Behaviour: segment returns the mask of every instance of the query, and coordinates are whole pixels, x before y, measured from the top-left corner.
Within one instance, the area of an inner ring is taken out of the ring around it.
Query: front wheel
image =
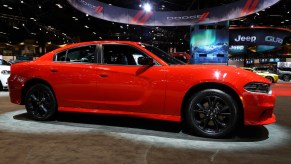
[[[0,91],[3,91],[4,89],[4,88],[1,81],[0,82]]]
[[[186,119],[189,126],[192,131],[197,134],[204,137],[217,138],[221,138],[226,136],[233,132],[237,126],[239,122],[239,109],[237,104],[235,100],[228,94],[223,91],[216,89],[206,89],[196,93],[189,99],[188,106],[186,113]]]
[[[25,106],[28,114],[32,119],[40,121],[50,120],[54,118],[56,114],[57,110],[57,105],[55,97],[52,91],[48,86],[41,84],[36,84],[30,88],[26,94],[25,99]]]

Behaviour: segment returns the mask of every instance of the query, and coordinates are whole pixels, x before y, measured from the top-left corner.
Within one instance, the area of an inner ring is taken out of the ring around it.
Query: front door
[[[103,45],[103,58],[102,63],[97,68],[98,75],[97,86],[98,93],[97,104],[99,109],[110,110],[125,111],[129,112],[152,113],[160,114],[163,113],[165,97],[165,89],[166,85],[165,78],[165,68],[157,63],[153,66],[143,66],[138,64],[137,59],[142,56],[147,56],[144,52],[134,47],[127,45],[107,44],[109,45]]]

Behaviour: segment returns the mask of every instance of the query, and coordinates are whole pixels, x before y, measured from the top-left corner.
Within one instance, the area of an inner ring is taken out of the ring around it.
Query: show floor
[[[0,163],[71,163],[184,163],[182,164],[192,163],[291,163],[291,83],[279,83],[272,86],[273,90],[277,97],[275,108],[275,113],[278,121],[274,124],[265,126],[246,127],[238,132],[236,136],[224,139],[210,139],[189,135],[187,131],[183,131],[179,123],[120,117],[79,114],[71,114],[63,113],[59,115],[56,121],[48,122],[36,122],[31,120],[27,117],[23,106],[14,105],[9,102],[8,92],[0,92]]]

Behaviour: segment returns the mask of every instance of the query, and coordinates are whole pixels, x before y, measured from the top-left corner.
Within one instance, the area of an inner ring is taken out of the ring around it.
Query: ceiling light
[[[102,37],[99,37],[99,39],[102,39]]]
[[[139,6],[140,7],[142,7],[141,3]]]
[[[123,26],[120,26],[121,29],[123,29]]]
[[[40,4],[39,6],[38,6],[40,10],[42,8]]]
[[[58,8],[63,8],[60,4],[56,4],[56,6],[60,7]]]
[[[21,0],[20,2],[23,3],[25,2]]]
[[[284,23],[284,21],[280,22],[283,23]]]
[[[251,28],[255,27],[253,26],[255,25],[251,25]]]
[[[291,12],[289,11],[286,13],[289,14]]]
[[[255,14],[259,15],[261,14],[257,13]]]
[[[12,7],[8,7],[8,9],[12,10],[13,8]]]
[[[96,35],[96,32],[93,32],[94,35]]]
[[[87,17],[90,15],[86,14]]]
[[[8,5],[3,5],[4,7],[8,7]]]
[[[146,12],[150,12],[152,9],[151,5],[149,3],[145,3],[143,6],[143,8]]]
[[[290,20],[285,20],[287,22]]]
[[[113,4],[108,4],[111,6]]]
[[[86,25],[83,27],[88,28],[90,28]]]
[[[13,28],[18,30],[19,28],[15,26],[13,26]]]

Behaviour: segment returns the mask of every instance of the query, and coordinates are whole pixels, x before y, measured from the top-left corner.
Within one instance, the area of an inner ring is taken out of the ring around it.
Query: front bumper
[[[276,122],[276,116],[273,114],[275,102],[276,97],[275,97],[274,93],[265,94],[259,93],[250,92],[246,91],[242,96],[242,100],[244,108],[244,124],[247,125],[263,125],[270,124]]]
[[[4,89],[8,89],[8,79],[10,75],[1,75],[0,81],[1,81],[3,88]]]

